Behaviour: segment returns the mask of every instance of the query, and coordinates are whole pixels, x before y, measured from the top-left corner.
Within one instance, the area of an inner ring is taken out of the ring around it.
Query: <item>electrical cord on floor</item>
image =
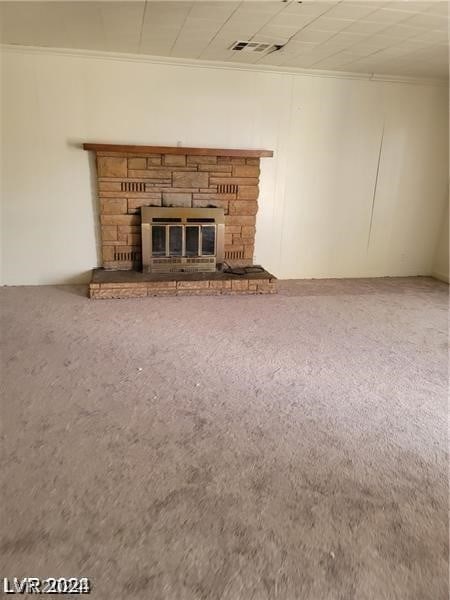
[[[225,273],[243,276],[249,274],[256,273],[260,273],[266,271],[260,266],[253,265],[242,267],[231,267],[228,263],[224,262],[223,263],[224,266],[223,271]]]

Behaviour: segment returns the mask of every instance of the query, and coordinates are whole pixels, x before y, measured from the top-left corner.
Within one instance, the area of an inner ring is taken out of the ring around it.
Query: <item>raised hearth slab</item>
[[[271,294],[277,292],[276,279],[273,275],[266,271],[238,275],[216,271],[211,273],[173,273],[167,274],[145,273],[138,271],[112,271],[100,268],[94,269],[89,289],[90,299],[138,298],[152,296],[196,295]]]

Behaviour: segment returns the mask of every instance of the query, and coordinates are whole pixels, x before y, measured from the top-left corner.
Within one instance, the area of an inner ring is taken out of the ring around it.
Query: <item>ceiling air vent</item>
[[[246,41],[236,41],[231,45],[230,49],[236,51],[253,52],[262,53],[271,51],[278,48],[277,46],[269,43],[265,43]]]

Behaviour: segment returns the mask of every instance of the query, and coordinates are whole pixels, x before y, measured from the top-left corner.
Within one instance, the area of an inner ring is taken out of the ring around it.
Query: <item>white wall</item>
[[[95,197],[91,159],[79,146],[83,141],[175,145],[248,148],[274,149],[274,159],[262,159],[260,208],[257,219],[256,260],[281,278],[345,277],[430,274],[446,199],[448,154],[447,92],[446,87],[250,70],[134,61],[89,56],[7,49],[3,54],[2,92],[3,196],[3,280],[5,284],[37,284],[85,281],[91,268],[98,264],[95,237]]]
[[[449,207],[447,203],[446,211],[443,220],[440,234],[436,250],[433,267],[433,276],[443,281],[449,282]]]

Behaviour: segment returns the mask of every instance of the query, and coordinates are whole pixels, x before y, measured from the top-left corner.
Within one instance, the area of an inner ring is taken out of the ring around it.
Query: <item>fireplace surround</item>
[[[90,297],[95,298],[121,297],[191,293],[266,293],[275,291],[275,278],[262,268],[247,274],[242,268],[253,265],[256,218],[259,190],[260,158],[273,156],[273,151],[253,150],[121,145],[85,143],[83,149],[95,152],[98,190],[102,269],[95,269],[90,287]],[[224,263],[231,272],[226,273],[221,267]]]

